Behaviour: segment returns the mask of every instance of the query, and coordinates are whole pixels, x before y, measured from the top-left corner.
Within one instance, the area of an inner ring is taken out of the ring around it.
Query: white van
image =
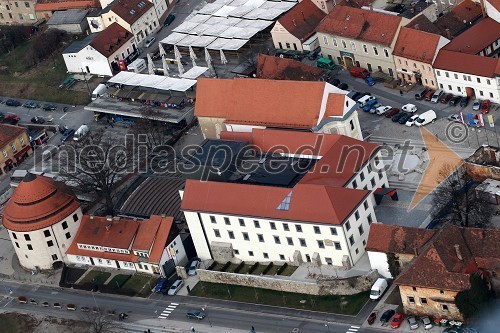
[[[438,89],[433,95],[431,99],[431,103],[435,103],[435,104],[439,102],[440,97],[444,94],[444,91],[442,89]]]
[[[371,289],[370,295],[370,299],[375,300],[380,299],[383,294],[387,288],[388,286],[387,280],[383,278],[378,278],[373,285]]]
[[[365,95],[357,101],[360,107],[362,107],[366,105],[369,101],[374,100],[375,100],[375,97],[371,95]]]
[[[107,90],[107,86],[104,84],[99,84],[94,90],[92,93],[91,98],[92,102],[93,101],[102,96]]]
[[[85,125],[81,125],[75,133],[74,132],[73,139],[74,141],[78,141],[88,134],[89,130],[88,126]]]
[[[431,110],[430,110],[421,114],[415,121],[415,125],[418,126],[423,126],[427,124],[432,122],[437,119],[437,117],[435,111]]]
[[[137,73],[141,73],[143,71],[147,68],[147,65],[145,59],[141,58],[138,58],[127,66],[127,70],[130,71]]]

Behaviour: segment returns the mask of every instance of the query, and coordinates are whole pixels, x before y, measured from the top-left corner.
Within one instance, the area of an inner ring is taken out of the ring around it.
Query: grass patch
[[[124,284],[121,289],[128,293],[132,293],[136,296],[143,297],[148,297],[151,293],[152,288],[154,288],[157,280],[158,276],[143,275],[139,274],[135,274],[128,279]]]
[[[2,327],[1,333],[19,333],[30,332],[34,323],[30,319],[31,317],[13,313],[6,313],[4,314],[0,314],[0,327]]]
[[[107,272],[94,271],[90,271],[80,282],[79,284],[81,285],[86,284],[91,284],[100,286],[101,285],[111,276],[111,274]]]
[[[228,272],[234,273],[236,269],[239,265],[240,264],[231,263],[227,270],[225,271]]]
[[[111,279],[111,281],[107,284],[113,287],[121,288],[131,277],[131,275],[127,275],[121,274],[122,275],[117,275]]]
[[[260,275],[265,270],[268,265],[260,264],[259,264],[256,269],[252,272],[252,275]]]
[[[215,266],[211,269],[214,271],[220,271],[225,264],[226,263],[221,263],[217,262]]]
[[[274,276],[277,272],[281,266],[275,265],[265,274],[267,275]]]
[[[206,297],[211,298],[222,299],[276,306],[326,312],[350,315],[356,315],[369,299],[369,291],[353,295],[343,296],[332,295],[330,296],[319,296],[282,292],[271,290],[232,285],[200,282],[191,290],[190,295]]]
[[[245,264],[238,273],[241,274],[247,274],[252,266],[253,265]]]
[[[294,273],[297,268],[297,266],[292,266],[288,265],[283,271],[280,275],[283,276],[290,276]]]

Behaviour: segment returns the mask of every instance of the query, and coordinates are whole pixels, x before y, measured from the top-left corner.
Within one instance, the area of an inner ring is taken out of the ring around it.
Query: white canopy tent
[[[168,90],[182,92],[186,91],[195,85],[197,81],[193,79],[181,78],[174,78],[163,76],[143,74],[139,74],[130,72],[122,71],[110,79],[107,83],[116,84],[121,84],[129,86],[136,86],[168,91]]]
[[[208,67],[196,66],[194,67],[193,67],[187,71],[182,75],[179,76],[182,78],[187,79],[191,79],[195,80],[196,79],[200,76],[204,74],[209,68]]]

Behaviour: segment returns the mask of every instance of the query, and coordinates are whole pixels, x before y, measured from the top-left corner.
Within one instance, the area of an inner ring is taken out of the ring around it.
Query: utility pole
[[[84,72],[83,68],[81,68],[83,77],[87,87],[89,95],[93,94],[92,93],[91,90],[89,86],[88,79],[87,81],[85,70]]]

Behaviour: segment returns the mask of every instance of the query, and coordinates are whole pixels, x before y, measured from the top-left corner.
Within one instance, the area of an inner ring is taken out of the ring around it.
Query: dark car
[[[342,90],[346,90],[348,89],[348,85],[345,83],[340,83],[338,86],[338,88]]]
[[[369,325],[372,325],[374,322],[376,318],[376,313],[374,312],[372,312],[368,318],[367,322],[368,322]]]
[[[310,52],[307,57],[310,60],[316,60],[319,56],[321,52],[320,48],[319,50],[318,48],[317,50]]]
[[[57,108],[57,106],[53,104],[49,103],[46,103],[42,105],[42,109],[46,111],[55,111]]]
[[[431,101],[432,98],[435,92],[435,90],[430,90],[425,94],[424,99],[426,101]]]
[[[40,106],[37,102],[31,101],[26,101],[23,105],[23,107],[28,108],[34,109],[39,107]]]
[[[1,112],[0,113],[0,120],[3,120],[5,118],[5,114]]]
[[[192,318],[200,320],[204,319],[206,315],[203,311],[199,310],[189,310],[186,315],[186,317],[191,319]]]
[[[337,87],[341,84],[339,83],[341,83],[339,79],[335,78],[332,79],[327,82]]]
[[[8,114],[7,114],[3,120],[4,123],[7,123],[15,125],[16,124],[20,121],[20,117],[15,114],[10,113]]]
[[[392,116],[391,120],[394,122],[399,122],[400,119],[406,115],[406,113],[396,113],[396,114]]]
[[[441,103],[446,104],[450,101],[453,96],[452,94],[446,93],[448,94],[443,94],[439,100]]]
[[[404,125],[412,116],[412,114],[403,114],[403,115],[398,121],[399,123]]]
[[[68,140],[75,132],[75,130],[73,129],[68,129],[66,130],[62,133],[61,143],[62,142],[64,142]]]
[[[175,15],[171,14],[169,14],[164,23],[164,26],[168,26],[174,21],[175,17]]]
[[[5,104],[8,106],[12,106],[17,107],[22,105],[20,101],[12,99],[8,99]]]
[[[388,322],[396,312],[394,312],[396,311],[391,309],[384,312],[380,318],[380,321],[383,322]]]
[[[396,108],[392,108],[388,110],[384,115],[388,118],[392,118],[392,117],[400,112],[400,109]]]
[[[451,106],[456,106],[459,102],[461,98],[461,96],[453,96],[450,100],[448,104]]]
[[[31,122],[35,124],[43,124],[45,123],[45,119],[42,117],[34,116],[36,117],[31,118]]]
[[[168,280],[165,278],[159,278],[155,286],[152,290],[152,292],[159,293],[166,289],[168,286]]]
[[[461,107],[465,107],[468,105],[470,98],[468,96],[464,96],[460,98],[460,103],[459,103]]]
[[[427,88],[425,89],[420,92],[415,94],[415,99],[420,100],[422,100],[424,97],[430,90],[431,89]]]

